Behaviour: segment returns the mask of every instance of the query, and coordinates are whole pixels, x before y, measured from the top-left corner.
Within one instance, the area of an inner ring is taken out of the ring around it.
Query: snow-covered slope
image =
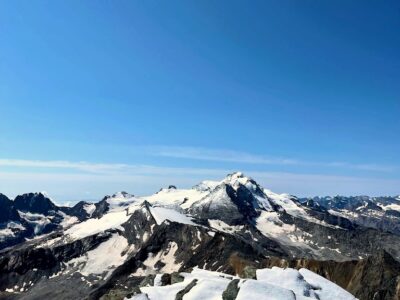
[[[136,196],[123,192],[108,196],[96,203],[79,202],[72,208],[58,207],[48,198],[34,194],[20,198],[17,211],[11,200],[0,197],[0,206],[8,210],[0,216],[6,221],[0,226],[0,242],[6,237],[14,236],[31,229],[31,239],[12,248],[2,251],[0,257],[0,297],[21,297],[38,299],[49,295],[58,299],[84,298],[93,299],[123,299],[139,292],[145,293],[152,299],[159,297],[189,299],[219,299],[227,289],[237,290],[237,299],[256,298],[268,291],[280,299],[328,299],[333,295],[338,299],[347,299],[348,294],[317,275],[303,270],[271,268],[257,271],[257,280],[247,278],[248,268],[264,268],[268,266],[309,266],[315,271],[342,284],[341,272],[348,269],[352,276],[346,276],[346,283],[354,276],[356,284],[372,275],[361,265],[363,276],[356,275],[354,259],[361,263],[371,255],[382,249],[387,256],[384,261],[400,257],[400,236],[360,226],[351,221],[338,208],[329,210],[308,200],[304,203],[289,194],[277,194],[261,186],[251,178],[237,171],[218,181],[204,181],[190,189],[181,189],[171,186],[149,196]],[[383,291],[396,291],[395,280],[400,273],[391,263],[377,261],[375,284],[367,290],[368,295],[384,285]],[[381,200],[376,206],[379,211],[395,212],[397,202]],[[371,204],[356,206],[360,212],[372,208]],[[32,203],[39,203],[39,209],[32,207]],[[176,276],[183,276],[181,281],[175,282]],[[148,280],[156,282],[148,286]]]
[[[238,172],[229,175],[220,181],[204,181],[190,189],[178,189],[174,187],[166,188],[153,195],[141,197],[122,192],[106,197],[100,202],[91,207],[87,203],[83,206],[93,217],[72,226],[66,230],[63,238],[56,237],[57,246],[61,241],[70,242],[109,230],[125,230],[122,226],[138,208],[145,203],[149,203],[149,212],[159,225],[168,220],[174,222],[195,226],[207,226],[218,231],[231,234],[247,240],[252,243],[266,244],[270,240],[277,241],[288,255],[328,259],[345,260],[351,258],[365,257],[369,250],[364,247],[353,247],[346,242],[352,234],[346,226],[342,227],[344,218],[335,212],[327,212],[321,213],[301,204],[296,197],[286,194],[277,194],[262,187],[251,178],[246,176],[242,173]],[[394,254],[400,256],[400,248]]]
[[[183,281],[163,286],[161,281],[162,273],[155,278],[153,285],[141,287],[139,293],[126,299],[135,300],[165,300],[186,299],[194,300],[217,299],[226,299],[247,300],[251,299],[282,300],[310,299],[329,300],[355,300],[355,297],[335,284],[316,274],[306,269],[297,270],[289,268],[285,269],[274,267],[271,269],[260,269],[256,271],[257,279],[242,279],[238,277],[223,273],[208,271],[196,268],[190,273],[179,273]]]

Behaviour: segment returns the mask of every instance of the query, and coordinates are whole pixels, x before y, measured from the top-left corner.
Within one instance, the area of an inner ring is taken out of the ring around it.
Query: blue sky
[[[395,1],[215,1],[0,1],[0,191],[10,196],[25,192],[45,190],[58,200],[94,199],[119,190],[140,194],[151,193],[168,184],[188,187],[203,179],[217,179],[234,170],[242,170],[272,190],[300,195],[333,194],[400,194],[400,34],[400,3]]]

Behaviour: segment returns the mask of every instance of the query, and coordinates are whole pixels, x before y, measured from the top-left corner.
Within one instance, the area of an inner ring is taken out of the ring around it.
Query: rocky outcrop
[[[239,291],[239,289],[238,285],[240,281],[239,279],[235,279],[230,282],[225,290],[222,295],[222,299],[225,300],[235,300]]]
[[[42,277],[48,277],[60,271],[63,266],[63,262],[79,256],[94,248],[106,240],[111,237],[111,232],[106,232],[88,237],[73,242],[52,248],[36,247],[35,245],[21,246],[15,249],[0,252],[0,292],[9,287],[15,286],[22,287],[29,282],[33,284],[42,280]]]
[[[14,207],[18,210],[23,212],[27,212],[40,214],[47,215],[58,210],[58,207],[47,197],[42,193],[30,193],[17,196],[14,200]]]
[[[13,201],[12,201],[2,194],[0,194],[0,224],[3,223],[7,223],[11,221],[20,221],[20,217],[16,209],[13,205]]]

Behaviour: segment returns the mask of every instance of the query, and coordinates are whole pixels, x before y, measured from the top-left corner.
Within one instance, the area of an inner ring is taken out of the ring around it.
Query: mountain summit
[[[274,193],[241,172],[235,172],[218,181],[204,181],[189,189],[180,189],[173,186],[148,196],[135,196],[123,191],[106,197],[96,203],[79,202],[73,207],[59,207],[43,194],[25,194],[12,200],[0,194],[1,219],[0,238],[0,299],[35,299],[49,296],[59,299],[123,299],[135,296],[144,298],[146,293],[152,299],[158,299],[155,295],[165,290],[182,288],[171,294],[172,299],[197,290],[204,280],[204,288],[209,288],[209,278],[214,278],[217,273],[228,278],[221,287],[220,295],[232,293],[246,295],[245,284],[266,289],[257,269],[280,267],[306,268],[328,278],[362,299],[375,293],[386,295],[378,299],[397,299],[399,290],[396,284],[400,271],[397,265],[400,258],[400,234],[383,230],[373,222],[377,211],[389,212],[395,221],[398,199],[374,199],[362,197],[346,204],[343,198],[328,198],[300,199],[290,195]],[[323,281],[315,274],[294,271],[282,272],[263,271],[270,284],[290,291],[305,299],[325,299],[325,291],[342,290]],[[296,287],[279,281],[281,275],[302,283],[305,292],[295,292]],[[373,278],[371,286],[362,288],[365,278]],[[384,253],[384,259],[373,259],[377,252]],[[317,282],[322,289],[309,288]],[[207,269],[210,273],[202,273],[195,268]],[[356,214],[362,214],[362,222],[356,218]],[[363,268],[367,262],[375,268]],[[389,267],[388,261],[396,262]],[[255,278],[261,282],[252,282]]]

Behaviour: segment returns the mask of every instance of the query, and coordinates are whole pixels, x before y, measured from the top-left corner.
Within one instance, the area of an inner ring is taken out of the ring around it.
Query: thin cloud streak
[[[259,155],[243,152],[202,148],[188,147],[180,147],[158,146],[151,147],[145,147],[150,155],[176,158],[198,160],[222,162],[229,162],[249,164],[277,165],[296,166],[324,167],[333,168],[342,168],[368,171],[387,172],[391,172],[397,170],[397,167],[377,164],[356,164],[345,162],[317,162],[300,160],[289,158],[283,158]]]
[[[289,158],[284,158],[265,156],[242,152],[227,150],[219,150],[203,148],[187,147],[151,146],[139,147],[135,151],[143,152],[152,156],[165,157],[180,159],[184,159],[219,162],[226,162],[246,164],[289,166],[316,167],[349,169],[356,170],[376,172],[393,172],[398,170],[398,166],[392,166],[376,164],[357,164],[345,162],[321,162],[305,161]],[[119,163],[94,163],[82,161],[78,162],[59,160],[50,161],[38,160],[8,159],[0,159],[0,166],[24,168],[48,168],[71,169],[94,173],[112,173],[127,172],[134,168],[143,168],[143,165],[135,165]]]
[[[115,171],[120,171],[130,166],[126,164],[109,164],[82,162],[75,162],[59,160],[53,161],[34,160],[12,159],[0,159],[0,166],[12,167],[29,168],[47,168],[68,169],[72,169],[84,171],[97,173]]]
[[[150,147],[150,154],[157,156],[161,156],[177,158],[184,158],[189,159],[211,161],[232,162],[236,162],[254,164],[261,164],[292,165],[296,165],[301,163],[295,159],[277,158],[263,156],[242,152],[233,151],[227,150],[216,150],[203,148],[183,147],[164,147],[154,148]]]
[[[75,174],[83,175],[82,171],[85,172],[101,175],[125,175],[133,173],[135,174],[150,175],[166,175],[171,172],[174,172],[191,175],[199,175],[220,172],[220,170],[212,169],[168,167],[161,167],[149,165],[139,165],[104,163],[77,162],[65,161],[24,160],[16,159],[0,159],[0,166],[21,168],[24,169],[34,168],[53,169],[63,170],[64,169],[70,169],[78,171],[80,172]],[[30,172],[30,174],[39,174],[43,172]],[[19,172],[11,172],[9,173],[22,174]],[[64,174],[68,177],[68,172]]]

